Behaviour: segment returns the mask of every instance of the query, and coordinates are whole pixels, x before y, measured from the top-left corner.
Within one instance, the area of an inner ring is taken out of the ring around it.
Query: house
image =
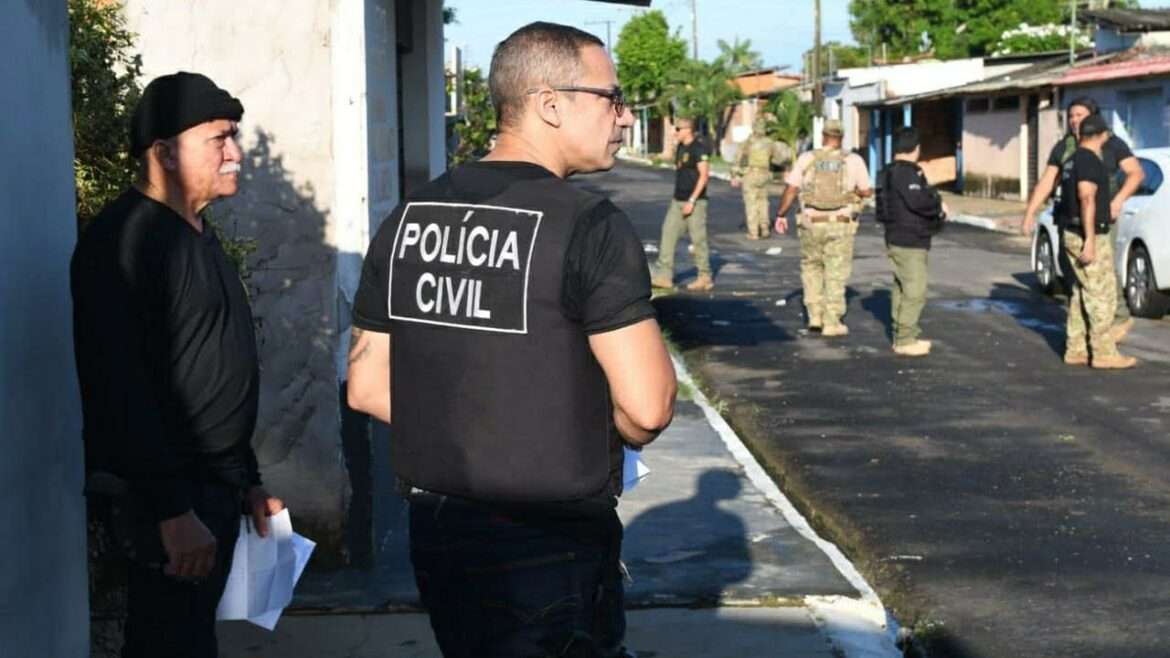
[[[734,159],[738,150],[738,145],[750,136],[753,122],[770,99],[785,91],[798,89],[801,83],[801,76],[797,74],[785,74],[774,68],[767,68],[737,74],[732,81],[744,98],[730,109],[723,138],[720,143],[718,151],[724,159],[729,161]]]

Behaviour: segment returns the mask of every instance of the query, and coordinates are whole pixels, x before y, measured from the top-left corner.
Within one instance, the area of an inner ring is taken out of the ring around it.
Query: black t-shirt
[[[627,216],[607,199],[591,209],[587,217],[578,222],[565,254],[565,265],[561,291],[562,309],[566,316],[579,322],[586,334],[601,333],[623,327],[656,315],[650,300],[649,274],[643,246]],[[448,177],[450,198],[466,203],[478,203],[491,198],[516,181],[556,176],[539,165],[519,162],[477,162],[465,165]],[[353,310],[353,324],[359,328],[384,333],[390,333],[391,325],[387,308],[388,262],[380,258],[366,258]],[[379,230],[369,246],[369,254],[387,254],[391,252],[395,236],[392,231]]]
[[[1103,161],[1110,179],[1110,189],[1114,194],[1119,187],[1117,177],[1121,161],[1135,156],[1124,140],[1112,134],[1102,147],[1101,161]],[[1076,148],[1070,148],[1070,144],[1075,144],[1067,134],[1066,137],[1057,142],[1053,147],[1048,158],[1047,164],[1054,167],[1061,168],[1067,156],[1068,151],[1075,152]]]
[[[701,139],[696,138],[688,146],[681,143],[676,146],[675,157],[676,179],[675,184],[674,199],[684,201],[689,199],[699,178],[698,163],[703,162],[708,162],[710,156],[709,151]],[[696,199],[706,199],[708,185],[706,185]]]
[[[1097,187],[1095,198],[1095,225],[1097,234],[1108,234],[1110,222],[1110,202],[1109,175],[1104,162],[1088,149],[1078,148],[1072,157],[1062,165],[1061,182],[1061,199],[1056,209],[1056,219],[1061,228],[1083,233],[1081,213],[1081,205],[1078,193],[1078,184],[1083,181],[1095,183]]]
[[[158,520],[170,518],[190,509],[190,481],[211,476],[242,487],[260,482],[250,442],[257,416],[259,372],[253,321],[245,290],[237,272],[209,225],[200,234],[170,208],[130,189],[104,209],[81,235],[72,260],[71,276],[74,316],[74,339],[82,399],[87,457],[90,469],[107,470],[126,478],[151,505]]]
[[[560,311],[586,334],[596,334],[618,329],[655,316],[655,309],[650,303],[649,271],[642,243],[625,214],[607,200],[595,205],[575,220],[574,230],[565,248],[563,273],[560,285]],[[486,202],[517,183],[555,177],[551,172],[535,164],[516,162],[477,162],[460,166],[426,187],[428,200],[439,198],[469,204]],[[393,214],[384,223],[370,244],[353,310],[353,325],[362,329],[391,334],[393,325],[388,313],[389,259],[384,256],[392,252],[396,232],[389,229],[398,224]],[[551,503],[496,504],[495,508],[530,515],[555,516],[590,516],[611,511],[617,502],[612,493],[604,492],[597,496],[579,501]],[[620,483],[622,459],[612,454],[610,480]],[[610,435],[616,433],[611,420]],[[404,204],[394,212],[403,212]]]

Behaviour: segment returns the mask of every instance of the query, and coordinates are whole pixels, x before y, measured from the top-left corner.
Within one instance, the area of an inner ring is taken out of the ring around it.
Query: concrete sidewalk
[[[682,658],[739,658],[746,656],[889,658],[901,655],[894,646],[894,627],[876,595],[839,551],[816,536],[677,362],[680,373],[680,399],[673,424],[643,455],[652,473],[623,497],[619,510],[626,528],[623,558],[633,578],[626,588],[629,611],[628,647],[637,655]],[[401,562],[394,586],[379,585],[377,575],[343,574],[312,580],[272,634],[242,622],[220,623],[221,655],[227,658],[261,657],[312,658],[393,656],[425,658],[439,657],[425,614],[418,612],[415,592],[401,588],[410,579],[409,565]]]

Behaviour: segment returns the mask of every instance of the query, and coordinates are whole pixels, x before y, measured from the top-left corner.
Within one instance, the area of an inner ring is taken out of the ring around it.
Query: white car
[[[1121,215],[1109,234],[1115,238],[1115,264],[1117,273],[1124,286],[1125,300],[1134,316],[1158,318],[1170,310],[1170,185],[1163,185],[1165,172],[1170,172],[1170,148],[1140,149],[1135,153],[1145,173],[1145,179],[1137,193],[1126,202]],[[1049,293],[1055,292],[1059,286],[1069,289],[1063,273],[1068,270],[1066,257],[1060,247],[1060,233],[1055,225],[1050,207],[1039,216],[1033,237],[1031,253],[1032,268],[1042,289]]]

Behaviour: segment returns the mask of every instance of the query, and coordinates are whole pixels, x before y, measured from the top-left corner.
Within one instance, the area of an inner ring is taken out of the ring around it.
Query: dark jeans
[[[595,519],[537,519],[506,516],[484,508],[448,498],[427,495],[412,497],[410,515],[410,544],[417,585],[440,648],[446,658],[493,658],[604,657],[625,655],[621,644],[625,631],[623,591],[619,564],[622,528],[615,511]]]
[[[161,566],[166,560],[157,523],[142,520],[135,526],[134,555],[128,570],[127,615],[122,658],[215,658],[218,654],[215,632],[215,612],[229,573],[240,522],[242,496],[239,487],[221,483],[197,483],[193,492],[193,510],[218,540],[215,567],[206,579],[198,583],[180,581],[162,573]]]

